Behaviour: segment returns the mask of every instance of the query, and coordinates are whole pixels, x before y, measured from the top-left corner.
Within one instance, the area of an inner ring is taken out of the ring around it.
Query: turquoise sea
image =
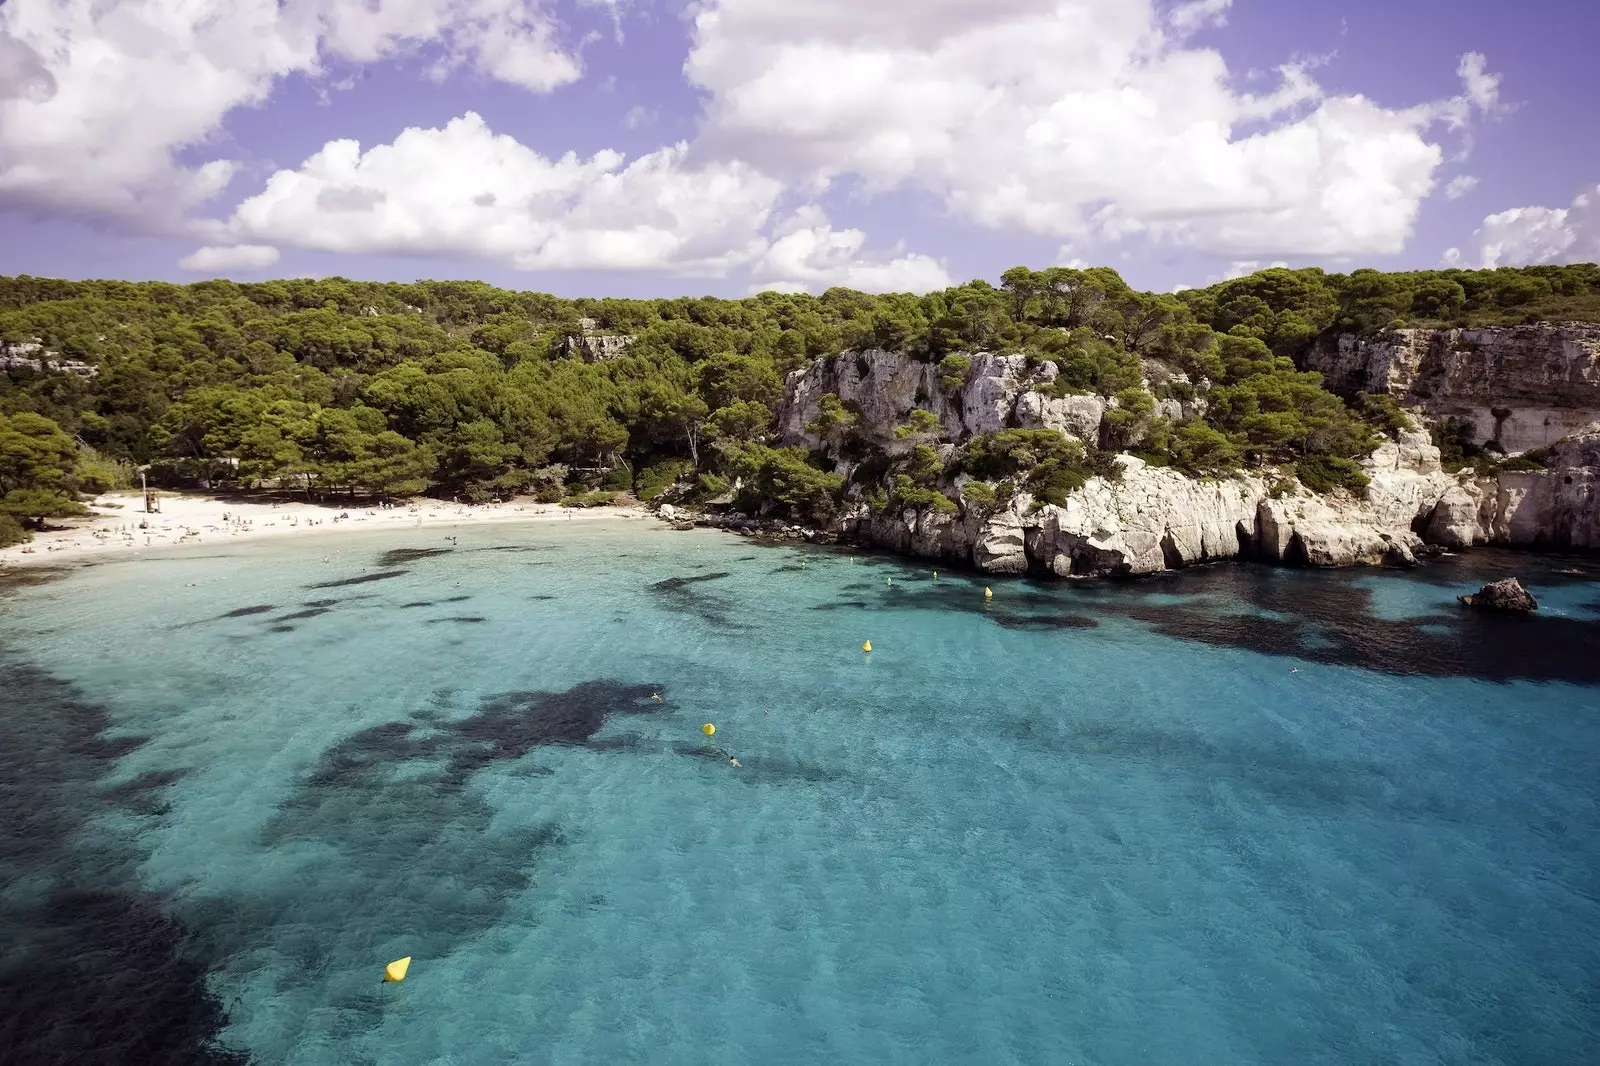
[[[547,526],[413,530],[150,554],[0,591],[0,1060],[9,1063],[507,1063],[1582,1064],[1600,1059],[1600,561],[1478,554],[1407,572],[1307,572],[1228,564],[1135,583],[1044,584],[939,573],[924,563],[626,526]],[[1546,606],[1535,618],[1484,618],[1456,607],[1454,595],[1517,572]],[[414,957],[403,984],[380,984],[384,963]]]

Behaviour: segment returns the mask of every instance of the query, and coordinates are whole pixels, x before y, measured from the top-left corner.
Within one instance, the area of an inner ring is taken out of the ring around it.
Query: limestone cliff
[[[1503,471],[1491,478],[1465,476],[1442,496],[1425,521],[1426,540],[1453,549],[1488,543],[1527,548],[1600,550],[1600,421],[1558,442],[1551,450],[1548,469],[1533,471]]]
[[[1600,505],[1595,488],[1600,475],[1600,323],[1545,324],[1441,330],[1401,329],[1370,337],[1343,334],[1320,339],[1303,361],[1305,367],[1322,372],[1327,386],[1337,392],[1387,392],[1423,421],[1451,420],[1470,427],[1471,442],[1512,456],[1535,449],[1548,452],[1545,470],[1501,471],[1492,478],[1465,476],[1441,498],[1423,525],[1427,540],[1452,549],[1487,543],[1534,548],[1600,548]]]
[[[1273,472],[1214,480],[1194,479],[1123,454],[1115,459],[1119,477],[1094,477],[1060,506],[1043,505],[1025,493],[983,508],[969,503],[958,514],[944,515],[928,509],[880,514],[858,501],[838,524],[840,531],[883,547],[925,557],[950,559],[996,573],[1146,574],[1203,561],[1244,557],[1332,566],[1410,562],[1423,541],[1412,527],[1425,526],[1458,481],[1440,470],[1438,452],[1425,433],[1409,432],[1373,452],[1364,465],[1372,482],[1365,499],[1314,496],[1302,490],[1269,487]],[[1096,395],[1054,395],[1055,366],[1032,364],[1023,356],[974,353],[964,382],[945,389],[934,366],[899,353],[868,351],[824,358],[790,375],[779,419],[780,443],[822,451],[826,443],[808,429],[823,396],[832,392],[859,414],[858,433],[888,451],[898,448],[893,430],[917,407],[938,416],[945,441],[956,444],[978,433],[1010,428],[1053,428],[1088,442],[1100,441],[1108,401]],[[841,460],[840,471],[848,474],[855,466]]]
[[[1348,395],[1360,391],[1390,394],[1431,420],[1453,419],[1471,426],[1473,443],[1491,443],[1509,455],[1550,445],[1600,419],[1600,323],[1568,323],[1444,330],[1402,329],[1371,336],[1340,334],[1321,338],[1301,362],[1308,369],[1320,371],[1328,388]]]

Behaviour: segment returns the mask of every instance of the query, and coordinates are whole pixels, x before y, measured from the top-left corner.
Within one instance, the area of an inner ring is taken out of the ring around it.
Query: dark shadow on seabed
[[[124,840],[105,839],[92,823],[105,812],[155,819],[167,813],[162,791],[185,775],[183,770],[158,770],[115,781],[117,760],[146,743],[144,737],[103,738],[113,723],[106,707],[83,700],[72,687],[0,651],[0,684],[8,696],[0,721],[0,930],[8,949],[0,966],[0,1064],[158,1063],[238,1066],[249,1058],[214,1043],[229,1021],[225,1007],[207,990],[206,973],[224,959],[263,949],[290,959],[296,973],[349,974],[332,980],[327,1002],[372,1025],[380,1020],[384,1001],[369,978],[373,959],[350,957],[331,936],[352,912],[384,913],[397,929],[411,930],[410,949],[419,957],[436,957],[500,922],[508,902],[528,887],[541,854],[565,839],[557,826],[497,831],[488,802],[465,785],[479,769],[524,757],[544,744],[587,745],[612,715],[655,713],[669,705],[650,699],[658,687],[595,680],[562,692],[514,692],[485,697],[467,717],[449,717],[438,708],[357,732],[329,748],[270,820],[261,843],[266,851],[294,839],[313,839],[338,851],[339,862],[320,864],[315,892],[292,873],[279,890],[244,896],[191,895],[181,905],[140,889],[135,868],[144,859]]]
[[[215,1046],[214,1037],[228,1023],[225,1009],[207,989],[205,955],[194,950],[191,931],[166,913],[163,900],[139,888],[134,868],[142,859],[124,839],[112,839],[91,824],[100,814],[120,810],[134,816],[159,817],[164,811],[161,791],[182,775],[179,771],[150,773],[109,785],[117,759],[143,744],[144,738],[102,739],[111,722],[104,706],[83,700],[74,689],[0,650],[0,690],[7,694],[0,715],[0,940],[7,945],[0,967],[0,1062],[36,1066],[129,1063],[240,1064],[248,1058]]]
[[[1005,629],[1032,631],[1093,629],[1105,617],[1127,618],[1178,639],[1397,675],[1471,678],[1494,682],[1525,680],[1600,686],[1600,603],[1579,605],[1579,614],[1540,612],[1527,616],[1495,615],[1446,604],[1409,618],[1388,618],[1376,611],[1373,582],[1402,582],[1467,593],[1492,580],[1518,574],[1537,587],[1594,585],[1600,570],[1563,556],[1484,550],[1432,561],[1411,570],[1289,568],[1234,562],[1198,566],[1143,578],[1073,581],[956,576],[934,580],[926,573],[899,568],[893,584],[859,581],[840,586],[841,598],[811,606],[810,610],[927,610],[977,614]],[[983,583],[993,583],[996,599],[983,599]]]

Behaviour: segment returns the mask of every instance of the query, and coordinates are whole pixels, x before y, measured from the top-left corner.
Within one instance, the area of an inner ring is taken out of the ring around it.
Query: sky
[[[1591,57],[1600,22],[1597,0],[732,0],[0,0],[0,275],[178,280],[340,276],[362,280],[470,279],[567,296],[741,296],[760,291],[928,291],[1021,266],[1111,265],[1142,290],[1200,286],[1270,265],[1395,269],[1600,261],[1600,67]]]

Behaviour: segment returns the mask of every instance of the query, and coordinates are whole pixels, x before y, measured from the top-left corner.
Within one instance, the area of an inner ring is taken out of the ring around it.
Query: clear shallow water
[[[712,533],[507,527],[465,530],[453,551],[432,531],[149,557],[7,592],[0,628],[1,887],[0,1061],[226,1061],[229,1052],[263,1063],[743,1062],[1202,1063],[1578,1063],[1600,1055],[1600,773],[1600,583],[1553,573],[1552,561],[1480,555],[1404,576],[1219,567],[1133,585],[1051,586],[971,580],[896,561],[752,544]],[[1454,609],[1452,599],[1510,566],[1545,603],[1539,619],[1483,619]],[[379,985],[383,962],[415,956],[404,985]]]

